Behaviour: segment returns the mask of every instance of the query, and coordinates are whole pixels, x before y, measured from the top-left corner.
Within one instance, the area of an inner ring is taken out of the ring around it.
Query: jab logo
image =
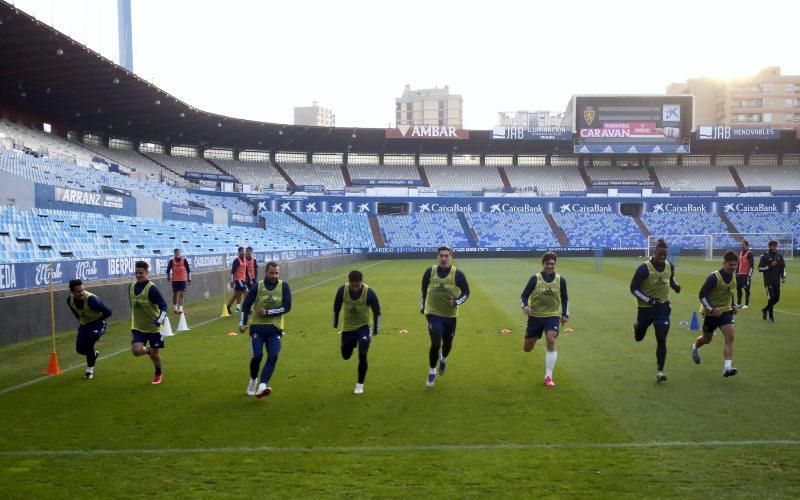
[[[794,207],[796,208],[796,212],[800,213],[800,203],[799,203]]]
[[[562,204],[560,208],[561,213],[570,212],[572,211],[570,205],[568,204]]]
[[[313,202],[311,203],[307,203],[305,206],[306,211],[309,212],[317,212],[316,203],[317,202]]]
[[[423,203],[425,204],[420,204],[419,208],[419,212],[421,213],[430,212],[430,203]]]
[[[336,203],[332,205],[331,213],[343,212],[342,203]]]
[[[285,203],[281,203],[281,212],[285,212],[287,211],[291,212],[292,210],[290,207],[290,203],[288,202],[283,202]]]
[[[81,261],[77,263],[75,271],[75,278],[82,280],[87,280],[95,278],[99,274],[96,265],[96,261],[92,260],[93,261]]]
[[[60,263],[55,264],[53,269],[50,264],[45,263],[36,265],[35,280],[36,286],[49,284],[51,279],[55,282],[55,281],[60,279],[63,275]]]
[[[367,203],[363,203],[358,206],[358,213],[369,213],[370,211],[369,204]]]

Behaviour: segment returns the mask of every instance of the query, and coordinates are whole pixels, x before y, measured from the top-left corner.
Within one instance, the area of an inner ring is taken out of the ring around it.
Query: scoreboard
[[[572,98],[566,114],[571,118],[575,139],[575,153],[637,154],[688,153],[693,121],[694,97],[690,95],[614,96],[610,95],[602,96],[579,95]]]

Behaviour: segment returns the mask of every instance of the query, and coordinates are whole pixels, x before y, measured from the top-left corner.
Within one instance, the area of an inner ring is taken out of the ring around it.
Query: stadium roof
[[[515,152],[514,145],[491,143],[489,131],[473,132],[470,140],[445,140],[385,139],[385,129],[363,128],[294,126],[240,119],[202,111],[171,95],[60,32],[4,1],[0,1],[0,103],[55,125],[56,130],[72,130],[126,138],[137,141],[247,149],[337,152],[449,153],[455,151],[466,154]]]
[[[38,121],[51,123],[57,133],[64,134],[67,130],[129,139],[133,141],[220,148],[317,152],[457,154],[572,154],[572,141],[493,141],[489,130],[471,131],[469,140],[439,139],[386,139],[385,129],[365,128],[296,126],[247,120],[206,112],[180,100],[5,1],[0,0],[0,107],[27,118],[27,122]],[[781,140],[784,151],[798,148],[793,132],[790,140]],[[693,150],[714,152],[719,146],[703,144]],[[746,143],[727,146],[733,151],[748,147]]]

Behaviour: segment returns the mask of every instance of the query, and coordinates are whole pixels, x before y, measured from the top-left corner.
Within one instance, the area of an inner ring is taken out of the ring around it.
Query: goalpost
[[[711,233],[710,251],[712,257],[718,257],[722,255],[728,250],[733,250],[738,253],[740,249],[740,244],[742,240],[747,240],[749,244],[749,248],[754,255],[757,264],[759,256],[768,250],[768,242],[773,240],[778,242],[778,251],[783,255],[785,260],[793,260],[793,255],[795,244],[795,238],[793,233],[768,233]]]
[[[778,250],[786,260],[793,260],[795,241],[794,233],[711,233],[693,235],[681,234],[652,235],[647,237],[646,246],[646,257],[649,259],[659,238],[663,238],[669,246],[670,256],[687,255],[703,256],[707,261],[720,257],[728,250],[733,250],[738,254],[740,250],[740,244],[742,240],[746,240],[757,261],[759,255],[767,251],[768,242],[774,240],[778,242]]]

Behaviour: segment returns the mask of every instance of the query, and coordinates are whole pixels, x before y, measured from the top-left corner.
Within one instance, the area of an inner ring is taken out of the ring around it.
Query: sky
[[[233,117],[292,124],[294,106],[309,106],[313,100],[335,112],[337,126],[386,127],[394,125],[395,98],[400,97],[406,84],[414,88],[445,87],[463,96],[465,129],[490,129],[496,124],[498,111],[535,110],[563,111],[573,94],[662,94],[669,83],[701,76],[731,78],[750,75],[767,66],[781,66],[784,74],[800,75],[797,29],[800,5],[796,0],[749,1],[685,0],[658,1],[465,1],[407,0],[402,2],[358,1],[132,0],[134,72],[194,107]],[[117,0],[10,0],[16,6],[117,62]]]

